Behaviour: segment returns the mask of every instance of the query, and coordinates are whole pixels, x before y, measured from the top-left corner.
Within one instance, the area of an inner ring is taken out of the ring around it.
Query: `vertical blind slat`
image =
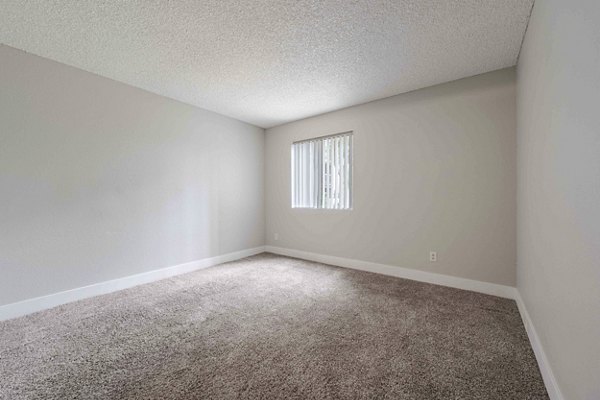
[[[300,153],[300,146],[297,146],[296,149],[296,201],[296,205],[300,206],[300,188],[301,186],[299,177],[300,171],[301,160]]]
[[[342,164],[340,169],[341,183],[342,189],[340,195],[341,203],[340,208],[346,208],[346,151],[346,137],[342,136],[340,139],[340,145],[342,149]]]
[[[297,204],[298,183],[297,176],[297,170],[298,158],[297,154],[298,146],[292,146],[292,156],[293,160],[292,165],[292,201],[293,201],[292,205],[294,208]]]
[[[350,208],[351,207],[350,202],[350,183],[351,185],[349,172],[351,167],[350,154],[350,137],[345,137],[344,139],[346,143],[346,166],[345,171],[346,181],[347,183],[345,187],[346,191],[346,205],[345,203],[346,208]]]
[[[303,192],[304,194],[302,203],[303,207],[307,207],[309,191],[309,174],[308,170],[309,166],[308,162],[303,163],[304,179],[304,188]],[[304,147],[303,145],[304,157],[307,161],[308,160],[310,156],[309,151],[309,143],[307,143]]]
[[[333,189],[332,208],[337,209],[338,191],[338,157],[337,138],[333,138],[332,140],[333,156],[333,160],[332,164],[333,168]]]
[[[330,201],[332,193],[331,180],[332,180],[331,175],[332,170],[331,163],[331,140],[327,139],[325,142],[327,145],[327,169],[328,169],[326,177],[327,183],[327,190],[328,190],[326,202],[327,202],[326,208],[330,208],[331,206],[331,201]]]
[[[336,190],[337,194],[336,201],[336,207],[337,209],[341,208],[341,202],[340,204],[341,198],[341,152],[340,139],[339,137],[335,139],[336,145],[336,151],[337,155],[336,162],[336,179],[337,177],[336,186]]]
[[[344,166],[343,173],[345,185],[344,186],[344,199],[343,197],[344,203],[344,208],[348,208],[348,199],[349,195],[348,188],[348,175],[347,173],[349,164],[348,149],[348,137],[344,137],[343,139],[344,145]]]
[[[348,182],[349,200],[348,207],[351,208],[353,207],[353,201],[352,197],[353,189],[352,187],[353,183],[353,161],[354,163],[353,156],[353,137],[351,134],[348,138],[349,146],[348,150],[349,156],[349,168],[348,173],[349,177]]]
[[[313,150],[314,146],[314,142],[309,142],[308,148],[309,150],[309,162],[308,169],[309,181],[308,186],[309,184],[308,191],[308,207],[311,208],[313,207],[312,200],[314,189],[314,173],[313,169],[314,163],[314,152]]]
[[[302,175],[303,177],[302,170],[302,145],[298,146],[298,167],[297,171],[298,189],[298,194],[297,198],[298,202],[296,206],[301,207],[302,191]]]
[[[337,209],[339,196],[338,185],[339,178],[338,171],[338,163],[339,165],[338,159],[339,153],[337,145],[337,138],[332,139],[333,145],[333,158],[334,180],[333,184],[334,186],[333,209]]]
[[[335,183],[336,185],[335,166],[336,168],[335,161],[335,142],[333,138],[330,140],[331,144],[331,183],[332,190],[331,197],[331,208],[335,208],[336,188]]]
[[[340,208],[340,197],[341,187],[340,180],[341,176],[340,172],[341,163],[340,140],[339,136],[338,138],[335,138],[335,191],[336,195],[335,200],[335,208]]]
[[[292,206],[296,205],[295,198],[296,191],[295,186],[296,182],[295,175],[295,171],[296,155],[295,157],[296,146],[292,146],[291,151],[291,171],[292,179],[291,190],[291,194]]]

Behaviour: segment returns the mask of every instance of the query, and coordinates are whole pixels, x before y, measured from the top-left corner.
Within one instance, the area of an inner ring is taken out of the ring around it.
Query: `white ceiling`
[[[8,45],[172,98],[264,127],[269,127],[294,120],[432,85],[515,65],[533,0],[208,0],[128,0],[0,0],[0,42]]]

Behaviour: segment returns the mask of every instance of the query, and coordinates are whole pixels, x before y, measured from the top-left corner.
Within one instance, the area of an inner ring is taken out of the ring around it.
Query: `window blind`
[[[345,209],[352,209],[352,131],[338,134],[311,139],[293,143],[291,151],[292,191],[292,208],[300,208]]]

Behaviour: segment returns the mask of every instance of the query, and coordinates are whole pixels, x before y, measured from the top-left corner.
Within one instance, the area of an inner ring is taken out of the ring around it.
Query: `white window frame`
[[[297,210],[351,211],[353,207],[353,130],[293,142],[291,146],[291,208]],[[334,157],[333,162],[326,162],[325,159]],[[338,172],[332,175],[332,168],[337,168]],[[342,139],[335,142],[331,139]],[[305,157],[310,157],[308,163]],[[336,147],[331,146],[336,142]],[[327,151],[323,147],[327,145]]]

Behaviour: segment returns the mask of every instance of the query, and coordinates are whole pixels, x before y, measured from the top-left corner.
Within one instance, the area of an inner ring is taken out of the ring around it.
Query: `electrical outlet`
[[[277,241],[279,240],[279,235],[278,233],[274,233],[274,240]]]
[[[433,251],[431,251],[429,256],[430,262],[436,262],[437,260],[437,252]]]

